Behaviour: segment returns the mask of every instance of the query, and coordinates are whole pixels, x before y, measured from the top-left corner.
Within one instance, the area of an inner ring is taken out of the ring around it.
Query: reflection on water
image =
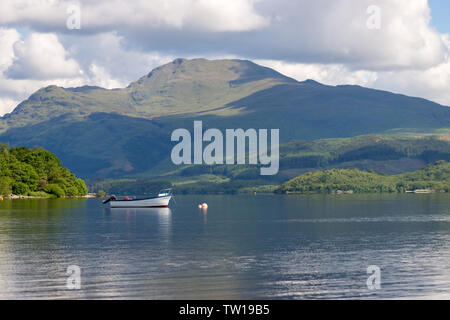
[[[116,217],[120,222],[125,216],[125,222],[127,225],[136,223],[137,215],[139,218],[146,217],[149,222],[154,224],[158,226],[158,232],[160,236],[168,237],[170,233],[171,217],[172,212],[170,208],[108,208],[104,209],[106,214],[110,214],[112,217]]]
[[[6,200],[0,203],[0,298],[129,298],[172,299],[335,298],[450,298],[450,197],[446,194],[430,195],[274,196],[178,196],[177,203],[168,208],[105,208],[98,199]],[[369,292],[366,285],[368,265],[378,265],[382,271],[382,290]],[[68,290],[66,286],[68,265],[80,265],[82,276],[82,290]],[[209,203],[208,211],[198,209],[198,203]]]

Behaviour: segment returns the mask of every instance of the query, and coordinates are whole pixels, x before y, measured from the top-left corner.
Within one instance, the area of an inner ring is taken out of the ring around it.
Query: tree
[[[84,181],[78,178],[66,168],[62,166],[61,161],[52,153],[41,148],[35,147],[31,149],[24,147],[9,148],[8,145],[0,144],[0,176],[1,180],[0,187],[1,194],[11,194],[11,192],[22,195],[37,191],[44,191],[59,196],[81,196],[87,194],[87,189]]]
[[[8,195],[12,194],[12,185],[13,179],[9,178],[11,177],[0,176],[0,195],[5,196],[3,195]]]

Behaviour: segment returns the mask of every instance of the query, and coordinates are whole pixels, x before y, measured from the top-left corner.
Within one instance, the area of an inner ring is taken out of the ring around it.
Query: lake
[[[0,299],[273,299],[450,299],[450,194],[387,194],[383,195],[316,195],[306,196],[258,195],[176,196],[168,209],[104,209],[100,199],[6,200],[0,202]],[[67,287],[67,268],[74,265],[80,268],[81,289],[73,291]],[[381,289],[369,291],[367,284],[369,265],[380,268]],[[208,211],[197,209],[198,204],[205,202],[209,205]]]

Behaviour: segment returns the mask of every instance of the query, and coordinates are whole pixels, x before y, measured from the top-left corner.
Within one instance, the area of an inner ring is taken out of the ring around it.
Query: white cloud
[[[81,71],[77,63],[74,59],[67,58],[67,53],[65,49],[61,44],[55,34],[50,34],[32,33],[23,41],[18,41],[13,44],[14,52],[14,59],[13,63],[6,72],[9,77],[19,79],[42,79],[69,78],[80,75]]]
[[[257,60],[254,62],[274,69],[281,73],[300,81],[311,79],[328,85],[351,84],[367,86],[373,84],[377,79],[377,72],[364,70],[359,70],[353,71],[342,64],[309,64],[289,63],[281,61],[271,60]]]
[[[0,72],[2,72],[12,65],[14,56],[14,52],[13,47],[14,43],[20,40],[20,36],[18,32],[14,29],[10,29],[0,28]]]
[[[3,115],[12,111],[12,107],[18,105],[19,103],[19,101],[8,98],[0,98],[0,115]]]
[[[383,70],[398,68],[428,68],[443,62],[446,49],[441,37],[437,31],[430,27],[430,11],[427,0],[315,0],[258,0],[135,0],[62,1],[54,0],[1,0],[0,5],[0,24],[16,26],[28,26],[33,29],[69,34],[90,34],[116,31],[120,35],[125,35],[129,45],[156,51],[176,52],[183,56],[194,54],[233,54],[254,59],[266,59],[305,63],[347,64],[356,69]],[[81,4],[81,30],[70,30],[66,29],[67,7],[74,3]],[[367,8],[374,5],[381,9],[381,29],[369,30],[367,26]]]
[[[56,79],[43,80],[21,79],[10,79],[0,76],[0,115],[11,112],[17,105],[17,104],[26,99],[34,92],[43,87],[51,85],[56,85],[64,87],[75,87],[84,85],[87,82],[86,78],[81,77],[69,79]]]
[[[450,44],[449,35],[443,35],[430,26],[430,11],[427,0],[296,0],[154,0],[150,1],[104,0],[93,1],[31,0],[0,0],[0,114],[13,108],[19,102],[41,87],[52,84],[63,86],[97,85],[109,88],[125,86],[156,67],[177,57],[202,57],[211,58],[242,57],[273,68],[298,80],[313,79],[326,84],[355,84],[424,97],[450,106],[450,65],[449,60]],[[81,4],[81,30],[66,29],[67,7],[77,2]],[[366,25],[368,17],[366,10],[371,4],[381,8],[381,29],[369,30]],[[26,36],[23,42],[20,38],[19,26]]]
[[[258,28],[267,25],[269,21],[255,12],[254,5],[257,0],[165,0],[137,0],[133,1],[125,0],[99,0],[94,2],[89,0],[69,1],[45,0],[1,0],[0,5],[0,24],[26,24],[45,29],[51,28],[60,30],[65,28],[68,16],[67,9],[69,5],[81,5],[82,26],[87,29],[108,30],[115,28],[161,28],[180,29],[184,28],[202,31],[244,31]]]
[[[119,88],[124,86],[125,85],[116,79],[113,79],[109,73],[106,69],[93,63],[90,67],[89,69],[90,73],[92,76],[90,80],[90,82],[98,86],[111,89],[112,88]]]
[[[65,44],[71,56],[75,58],[89,78],[94,75],[89,73],[93,65],[106,71],[105,76],[107,74],[121,83],[125,85],[137,79],[155,68],[176,58],[176,56],[170,55],[166,55],[153,51],[145,52],[132,48],[127,48],[123,46],[123,37],[118,36],[116,32],[105,33],[82,36],[71,35],[63,38]]]
[[[14,29],[0,29],[0,115],[10,112],[21,102],[38,89],[50,85],[56,85],[64,87],[74,87],[86,85],[100,86],[106,88],[124,87],[133,81],[147,73],[156,67],[173,59],[174,57],[161,55],[155,52],[141,52],[130,49],[126,50],[121,46],[121,38],[114,33],[107,33],[77,38],[65,37],[67,49],[59,42],[55,42],[56,36],[50,37],[46,34],[32,33],[25,41],[32,38],[31,51],[39,44],[35,40],[44,36],[44,40],[50,39],[52,44],[57,47],[57,50],[50,50],[46,57],[38,56],[25,63],[29,65],[41,61],[47,70],[39,70],[40,65],[29,68],[27,77],[10,77],[12,73],[20,62],[22,66],[25,64],[24,60],[14,60],[14,45],[20,41],[20,34]],[[71,55],[72,59],[67,59],[67,55]],[[71,70],[70,75],[65,72]],[[60,66],[61,71],[55,66]]]
[[[401,93],[412,96],[421,97],[440,103],[450,107],[450,60],[435,67],[430,68],[426,70],[406,70],[398,72],[391,72],[393,71],[379,73],[377,81],[372,84],[373,87],[385,90]]]
[[[299,81],[303,81],[307,79],[312,79],[328,85],[351,84],[364,86],[408,95],[418,97],[422,97],[450,107],[450,61],[449,57],[450,49],[450,34],[442,35],[443,42],[447,45],[447,52],[443,62],[429,68],[415,68],[395,70],[379,70],[375,71],[362,69],[353,69],[343,64],[311,64],[289,63],[283,61],[269,60],[256,60],[257,63],[274,69]]]
[[[378,70],[398,68],[427,68],[442,62],[445,58],[445,46],[438,32],[430,27],[429,23],[431,18],[427,0],[362,0],[358,1],[346,0],[334,1],[334,5],[327,5],[325,0],[315,1],[317,10],[315,17],[322,17],[315,25],[319,31],[313,33],[318,47],[323,48],[324,52],[339,62],[348,64],[356,68],[361,68],[373,70]],[[372,5],[377,6],[380,10],[381,25],[379,30],[367,28],[367,21],[371,15],[366,13],[367,8]],[[324,10],[324,15],[320,16],[320,10]]]

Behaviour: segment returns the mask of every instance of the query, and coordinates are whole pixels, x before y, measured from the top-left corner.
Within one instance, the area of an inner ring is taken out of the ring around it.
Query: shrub
[[[15,182],[12,186],[12,190],[13,194],[20,195],[27,195],[30,190],[27,184],[26,184],[22,182]]]
[[[51,197],[51,195],[43,191],[39,191],[33,192],[32,191],[28,193],[28,196],[36,197],[45,198]]]
[[[12,192],[12,185],[13,179],[9,178],[11,177],[6,177],[2,176],[1,178],[0,176],[0,195],[10,195]]]
[[[59,198],[64,197],[65,195],[65,193],[63,189],[59,186],[55,184],[48,184],[44,187],[43,191],[50,194],[54,195]]]

